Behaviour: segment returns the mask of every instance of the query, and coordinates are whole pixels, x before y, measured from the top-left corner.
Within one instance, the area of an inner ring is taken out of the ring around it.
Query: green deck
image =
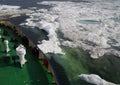
[[[16,52],[14,46],[15,44],[19,44],[21,43],[18,36],[14,35],[14,34],[10,29],[9,32],[10,35],[8,35],[4,36],[3,34],[3,30],[5,29],[9,29],[11,28],[0,27],[0,35],[6,39],[8,39],[9,41],[10,52],[6,53],[5,51],[5,47],[4,43],[1,38],[0,41],[0,85],[57,85],[52,83],[52,75],[49,73],[47,71],[45,67],[40,60],[37,59],[32,53],[30,48],[28,47],[26,47],[26,51],[27,53],[25,57],[27,59],[27,63],[22,67],[24,68],[20,68],[20,65],[18,61],[16,61],[20,59],[19,58],[15,60],[15,62],[13,61],[14,57],[15,55],[16,57]],[[12,39],[13,37],[19,40],[19,42],[13,43],[15,42],[10,42],[11,37]]]

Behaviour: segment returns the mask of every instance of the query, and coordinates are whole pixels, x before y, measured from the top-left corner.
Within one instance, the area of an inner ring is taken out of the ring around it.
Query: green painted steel
[[[2,38],[0,38],[0,85],[56,85],[52,83],[52,75],[49,73],[48,72],[45,67],[40,60],[37,59],[32,53],[32,49],[29,49],[31,48],[27,46],[26,49],[27,54],[26,54],[25,58],[27,59],[27,63],[23,66],[23,68],[20,67],[19,60],[18,56],[16,56],[15,46],[19,45],[20,43],[21,45],[21,40],[19,36],[18,36],[13,32],[11,32],[13,31],[9,29],[11,28],[1,27],[0,28],[0,36],[1,34]],[[7,54],[5,51],[4,39],[5,39],[9,40],[9,44],[10,50]],[[8,34],[4,35],[4,29],[7,29]],[[17,40],[13,42],[12,39]]]

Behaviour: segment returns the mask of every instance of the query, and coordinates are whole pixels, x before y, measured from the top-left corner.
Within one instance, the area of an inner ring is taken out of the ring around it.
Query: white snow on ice
[[[117,85],[119,84],[115,84],[107,81],[103,79],[99,76],[95,74],[83,74],[79,75],[79,77],[89,83],[96,85]]]
[[[20,16],[20,14],[24,14],[28,13],[28,14],[33,12],[33,11],[26,9],[20,9],[20,6],[16,6],[6,5],[0,5],[0,19],[3,19],[4,16],[4,18],[9,17],[13,17]]]
[[[39,2],[38,4],[52,5],[52,9],[51,7],[50,10],[44,9],[38,9],[36,13],[30,14],[30,17],[32,18],[27,19],[25,25],[31,26],[35,27],[34,26],[40,27],[38,28],[43,29],[49,33],[48,37],[50,38],[49,41],[44,40],[41,42],[43,43],[38,45],[42,51],[46,53],[50,52],[57,53],[62,53],[62,51],[59,45],[63,45],[73,47],[80,47],[84,49],[85,50],[89,50],[91,57],[95,59],[100,57],[104,55],[105,54],[113,54],[117,56],[120,56],[120,33],[120,28],[119,30],[120,24],[119,20],[120,18],[120,5],[119,7],[120,1],[118,0],[113,0],[115,1],[109,0],[110,1],[100,0],[95,0],[94,2],[86,3],[82,2],[76,3],[77,2],[72,2],[66,1],[68,2],[61,1],[63,2],[57,1],[47,1]],[[55,31],[59,29],[63,34],[64,38],[69,39],[67,40],[61,41],[61,44],[59,41],[57,37],[57,35]],[[113,20],[116,19],[117,19],[117,21]]]
[[[55,30],[59,27],[59,23],[55,20],[59,17],[55,15],[50,16],[52,15],[45,13],[47,14],[39,13],[44,11],[43,10],[43,9],[39,10],[38,9],[38,13],[34,13],[31,15],[29,16],[32,17],[28,19],[25,21],[27,22],[20,25],[25,25],[33,27],[39,27],[39,28],[44,30],[49,34],[47,35],[49,38],[49,40],[43,40],[41,43],[43,44],[39,44],[38,47],[45,53],[51,53],[60,54],[58,53],[63,54],[62,49],[59,47],[60,43],[57,37],[57,35],[55,31],[57,31]]]

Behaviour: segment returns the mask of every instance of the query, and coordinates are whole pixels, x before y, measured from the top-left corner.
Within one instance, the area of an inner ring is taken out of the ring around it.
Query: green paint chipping
[[[24,68],[20,68],[19,59],[18,57],[14,57],[16,56],[16,52],[14,46],[14,45],[18,44],[17,45],[21,43],[21,42],[20,38],[16,35],[14,35],[14,34],[10,29],[9,31],[10,35],[3,35],[3,30],[7,28],[5,28],[1,27],[0,30],[0,35],[6,39],[10,40],[9,41],[9,46],[11,50],[7,53],[5,51],[5,47],[4,43],[2,39],[0,39],[0,85],[55,85],[57,84],[52,84],[52,80],[53,76],[49,73],[48,73],[46,69],[41,62],[41,61],[36,58],[37,57],[33,55],[31,49],[28,47],[26,47],[27,54],[26,54],[25,58],[27,59],[27,63],[22,67]],[[13,43],[15,42],[10,42],[11,38],[15,38],[18,39],[19,42]],[[9,29],[8,27],[7,29]]]

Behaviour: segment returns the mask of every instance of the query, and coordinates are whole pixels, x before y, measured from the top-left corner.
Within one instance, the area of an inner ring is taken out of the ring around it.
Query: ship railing
[[[56,73],[52,67],[52,66],[44,53],[38,48],[36,47],[38,46],[34,45],[32,41],[25,36],[25,35],[20,29],[19,31],[19,27],[18,29],[15,25],[8,21],[5,21],[1,20],[0,23],[1,27],[2,26],[13,28],[12,29],[16,34],[17,32],[17,36],[18,34],[22,39],[23,37],[23,42],[26,42],[25,45],[26,44],[30,46],[28,47],[30,47],[35,51],[36,49],[36,53],[35,54],[37,55],[38,59],[41,59],[42,61],[42,62],[47,69],[48,73],[52,74],[53,78],[52,76],[53,80],[52,78],[52,83],[55,84],[59,85],[59,83]],[[27,40],[27,42],[25,39],[26,37]]]

